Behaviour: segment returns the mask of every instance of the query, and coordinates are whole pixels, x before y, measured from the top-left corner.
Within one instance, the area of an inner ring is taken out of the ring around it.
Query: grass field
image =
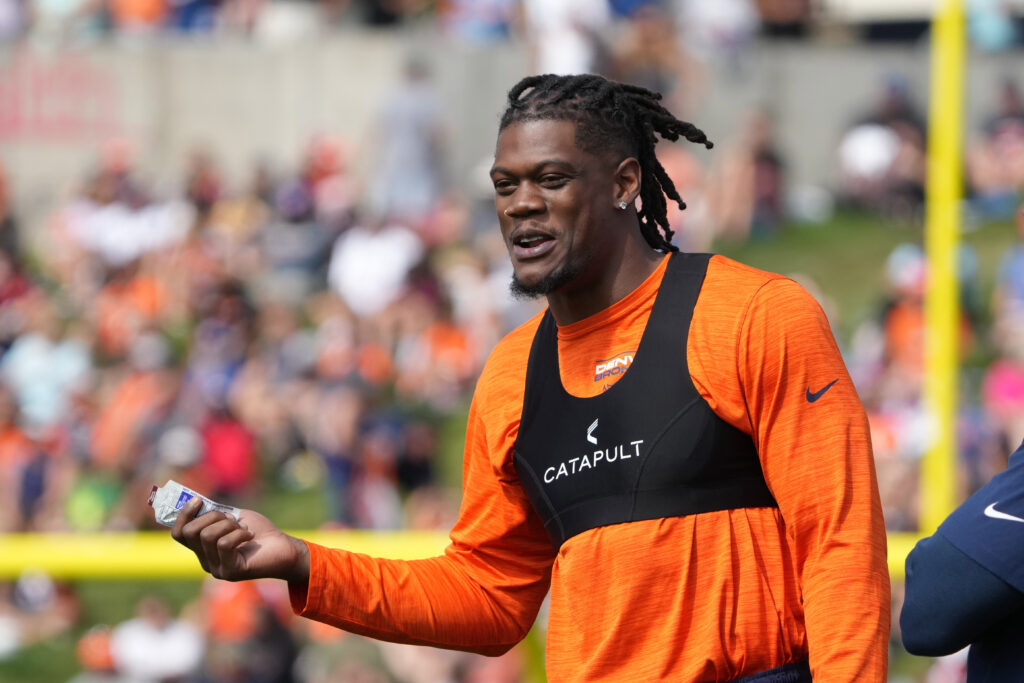
[[[921,229],[891,226],[874,217],[847,213],[822,226],[791,226],[770,240],[756,241],[741,245],[719,244],[715,250],[756,267],[786,274],[801,274],[812,279],[835,307],[835,323],[841,337],[847,337],[860,322],[877,312],[883,297],[884,261],[894,246],[902,242],[921,242]],[[133,605],[144,593],[156,593],[177,608],[196,597],[199,584],[194,581],[160,582],[83,582],[75,586],[81,601],[81,620],[72,633],[23,649],[0,663],[0,683],[57,683],[68,680],[77,670],[73,648],[79,635],[94,624],[115,624],[129,617]],[[321,521],[323,508],[317,491],[293,492],[271,486],[261,508],[284,528],[312,528]],[[977,255],[981,298],[987,301],[1000,255],[1015,239],[1011,222],[986,224],[966,233],[963,240]],[[458,488],[464,416],[455,417],[442,428],[443,462],[440,469],[446,486]],[[896,652],[893,659],[893,679],[916,680],[927,661]]]

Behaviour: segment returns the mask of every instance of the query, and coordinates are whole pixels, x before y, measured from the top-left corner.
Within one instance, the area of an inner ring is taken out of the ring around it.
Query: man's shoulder
[[[1010,457],[1006,468],[959,506],[940,526],[939,532],[960,550],[990,571],[1019,590],[1024,591],[1024,443]]]
[[[706,306],[710,305],[718,309],[733,308],[739,313],[746,310],[756,299],[764,303],[781,304],[786,306],[803,303],[805,289],[791,278],[780,274],[763,270],[717,254],[711,257],[701,292],[701,303]]]
[[[788,280],[784,275],[760,269],[719,254],[713,254],[709,262],[707,277],[711,279],[728,281],[732,286],[743,288],[756,289],[770,282]]]

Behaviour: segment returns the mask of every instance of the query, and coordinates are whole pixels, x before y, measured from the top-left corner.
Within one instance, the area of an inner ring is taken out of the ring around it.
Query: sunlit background
[[[202,581],[197,564],[154,523],[146,501],[151,487],[174,478],[224,502],[260,510],[283,527],[398,557],[439,551],[458,510],[463,429],[473,384],[494,342],[538,309],[506,294],[511,272],[498,234],[487,173],[506,89],[529,72],[595,72],[659,90],[674,113],[706,130],[716,147],[662,144],[658,152],[689,208],[671,215],[681,249],[722,253],[799,280],[826,310],[869,415],[887,528],[903,540],[932,530],[922,518],[922,463],[936,447],[935,416],[924,395],[929,283],[929,161],[937,115],[963,113],[951,142],[960,183],[950,190],[952,223],[954,336],[951,486],[957,503],[1002,469],[1024,432],[1024,0],[130,0],[0,0],[0,682],[543,682],[544,617],[523,644],[498,659],[364,640],[291,616],[284,583]],[[931,20],[939,6],[961,8],[967,46],[962,93],[937,106],[933,95],[952,71],[934,66],[939,42]],[[903,586],[895,569],[890,681],[963,681],[964,653],[935,661],[905,654],[896,623]]]

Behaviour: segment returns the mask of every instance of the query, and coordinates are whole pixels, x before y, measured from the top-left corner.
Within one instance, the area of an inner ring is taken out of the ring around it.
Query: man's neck
[[[611,275],[592,282],[575,282],[560,290],[546,296],[549,308],[558,326],[570,325],[600,312],[624,298],[642,284],[657,268],[664,256],[663,253],[655,251],[644,243],[640,249],[628,248],[624,251],[622,259],[616,264]]]

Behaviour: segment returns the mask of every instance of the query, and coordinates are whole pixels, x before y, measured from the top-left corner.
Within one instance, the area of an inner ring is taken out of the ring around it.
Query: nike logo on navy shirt
[[[984,515],[991,518],[1024,523],[1024,519],[995,509],[995,505],[999,502],[997,501],[988,505],[984,510]]]
[[[806,391],[806,400],[811,403],[815,402],[823,396],[838,380],[838,377],[823,388],[816,392],[812,392],[809,387]]]

